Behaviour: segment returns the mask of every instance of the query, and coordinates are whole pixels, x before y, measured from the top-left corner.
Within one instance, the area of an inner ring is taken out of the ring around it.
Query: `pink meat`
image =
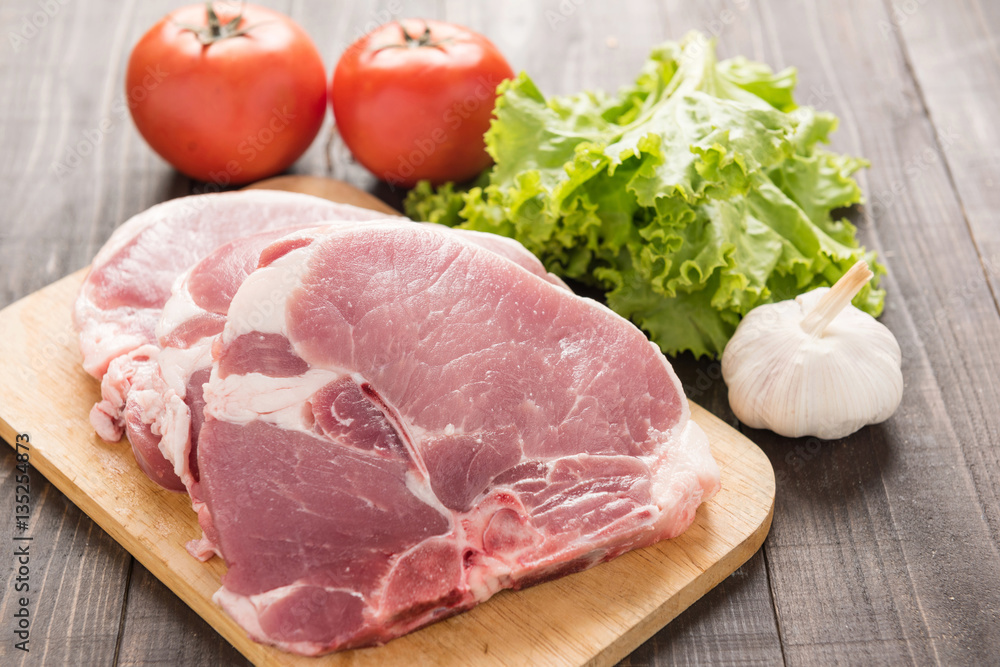
[[[125,421],[127,433],[138,461],[147,463],[143,468],[148,473],[148,461],[157,461],[157,468],[169,468],[173,479],[179,480],[179,490],[186,490],[191,496],[194,509],[200,512],[202,505],[197,485],[197,467],[194,459],[202,417],[202,385],[207,382],[211,365],[211,344],[223,329],[230,302],[243,281],[257,266],[262,251],[289,234],[314,226],[315,222],[296,226],[267,230],[233,240],[215,249],[177,280],[173,295],[166,303],[156,331],[159,347],[151,374],[141,386],[157,389],[152,395],[133,390],[126,398]],[[206,543],[196,550],[204,556],[212,554],[211,545]]]
[[[143,364],[139,382],[130,383],[128,389],[135,391],[125,397],[124,422],[137,459],[150,477],[167,488],[189,491],[195,511],[202,512],[196,463],[197,440],[201,421],[201,393],[211,365],[210,352],[215,337],[222,332],[230,302],[245,278],[260,264],[266,265],[293,249],[309,245],[317,233],[311,224],[267,231],[233,240],[220,246],[175,281],[173,295],[165,304],[156,332],[161,349],[148,364]],[[558,278],[546,272],[540,261],[516,241],[494,235],[440,227],[447,233],[501,255],[554,284],[565,286]],[[200,557],[207,557],[216,551],[210,539],[204,539],[191,546]],[[259,354],[253,341],[247,341],[239,353],[246,355]],[[341,225],[362,225],[370,221],[337,222]],[[262,354],[274,354],[269,348],[264,348]]]
[[[327,220],[369,220],[386,216],[370,210],[334,203],[312,196],[285,192],[255,190],[239,192],[199,195],[175,199],[155,206],[133,217],[117,229],[95,257],[75,305],[74,320],[79,331],[84,368],[97,379],[102,377],[112,359],[127,353],[143,344],[155,342],[154,329],[176,278],[221,244],[262,230],[282,228],[297,224]]]
[[[719,472],[702,431],[692,422],[679,382],[664,358],[637,328],[596,302],[573,295],[495,255],[432,228],[392,223],[333,229],[308,246],[288,249],[243,282],[231,304],[205,395],[205,416],[196,456],[205,511],[199,517],[230,566],[215,600],[257,640],[307,655],[383,642],[481,602],[500,589],[521,587],[584,568],[686,530],[698,506],[718,490]]]
[[[172,200],[139,213],[117,229],[95,258],[75,303],[74,321],[79,331],[84,369],[102,381],[102,401],[95,405],[90,416],[96,432],[106,441],[120,440],[129,414],[133,426],[129,434],[137,460],[150,477],[167,488],[183,490],[184,486],[155,448],[159,435],[148,427],[152,416],[126,404],[131,393],[143,391],[143,402],[155,408],[157,395],[162,388],[154,381],[157,351],[154,330],[177,277],[226,241],[260,231],[312,224],[325,220],[368,220],[385,216],[366,209],[334,203],[308,195],[260,190],[231,193],[199,195]]]

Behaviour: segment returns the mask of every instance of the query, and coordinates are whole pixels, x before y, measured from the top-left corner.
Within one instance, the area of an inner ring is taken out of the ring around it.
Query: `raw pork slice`
[[[151,355],[152,361],[139,367],[142,373],[131,383],[125,400],[124,421],[126,432],[140,467],[155,481],[168,488],[189,491],[196,512],[201,506],[194,488],[197,476],[196,463],[191,460],[202,418],[202,386],[209,378],[212,342],[223,329],[230,301],[243,281],[257,266],[261,251],[279,239],[316,223],[312,222],[304,225],[263,231],[228,242],[211,252],[176,281],[172,296],[165,304],[156,332],[159,349]]]
[[[332,220],[362,221],[386,216],[380,213],[300,194],[259,190],[229,193],[199,195],[171,200],[138,214],[119,227],[96,256],[74,306],[74,322],[79,329],[84,369],[102,381],[102,400],[92,408],[90,421],[101,438],[114,442],[120,440],[127,418],[135,425],[149,419],[149,411],[140,415],[140,404],[125,405],[131,392],[145,390],[149,400],[163,387],[157,380],[156,357],[159,351],[153,331],[176,278],[217,247],[230,240],[260,231]],[[131,430],[129,434],[137,462],[150,478],[167,488],[183,491],[183,485],[157,451],[158,435],[145,426]]]
[[[222,243],[263,230],[283,228],[296,224],[329,220],[367,220],[386,217],[382,213],[347,205],[337,204],[313,196],[277,191],[253,190],[240,192],[199,195],[175,199],[152,207],[128,220],[116,230],[95,257],[74,308],[74,321],[80,332],[80,343],[86,371],[100,380],[113,359],[155,340],[154,329],[176,278]]]
[[[389,223],[331,230],[308,246],[264,251],[271,262],[250,275],[237,292],[216,347],[197,453],[205,532],[214,536],[229,568],[214,599],[255,638],[304,655],[380,643],[484,601],[500,589],[522,587],[584,568],[686,530],[698,506],[718,490],[719,472],[702,431],[692,420],[679,382],[662,354],[636,327],[594,301],[578,297],[495,255],[429,227]]]
[[[257,266],[259,261],[269,262],[276,254],[307,245],[328,227],[308,229],[289,228],[265,231],[229,242],[216,249],[177,280],[156,329],[159,352],[142,351],[153,356],[155,363],[141,365],[142,372],[132,384],[125,402],[125,422],[127,434],[141,466],[156,481],[170,488],[177,488],[174,479],[190,494],[194,508],[200,513],[203,506],[198,489],[197,438],[202,421],[202,385],[210,378],[212,342],[223,329],[230,302],[243,281]],[[546,271],[540,261],[517,241],[496,235],[439,227],[463,242],[481,246],[516,263],[553,284],[565,287],[561,280]],[[205,559],[215,552],[211,539],[205,539],[192,545],[193,553]],[[383,223],[378,220],[365,222],[338,222],[339,226]],[[262,260],[261,252],[269,246],[269,255]]]

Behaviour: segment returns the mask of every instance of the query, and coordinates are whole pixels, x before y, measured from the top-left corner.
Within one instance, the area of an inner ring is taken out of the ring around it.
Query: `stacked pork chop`
[[[187,198],[153,208],[124,225],[99,254],[78,300],[76,313],[87,370],[105,380],[91,419],[102,437],[116,439],[125,427],[140,465],[156,482],[189,492],[205,536],[190,548],[199,558],[221,555],[230,567],[215,600],[257,640],[307,655],[383,642],[483,601],[502,588],[521,587],[583,568],[684,531],[719,484],[719,472],[668,363],[637,328],[594,301],[575,296],[520,245],[507,239],[394,219],[300,195],[248,192]]]

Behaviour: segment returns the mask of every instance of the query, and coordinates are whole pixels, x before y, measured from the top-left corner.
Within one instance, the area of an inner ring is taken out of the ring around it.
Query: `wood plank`
[[[785,654],[789,663],[989,664],[1000,651],[1000,589],[991,582],[1000,581],[1000,565],[995,536],[985,516],[996,513],[996,486],[1000,477],[995,458],[997,421],[1000,321],[957,198],[937,148],[934,129],[925,112],[897,40],[883,38],[879,26],[890,17],[882,3],[770,0],[757,5],[765,23],[765,52],[772,63],[799,65],[801,86],[842,118],[833,147],[868,157],[874,165],[861,175],[862,186],[874,203],[880,193],[895,192],[892,206],[868,205],[856,219],[863,241],[879,250],[890,271],[885,283],[888,293],[884,323],[897,335],[903,351],[904,399],[898,414],[886,423],[837,442],[791,441],[763,433],[752,433],[774,462],[779,486],[776,526],[768,542],[767,556]],[[955,299],[955,286],[962,286],[962,298]]]
[[[1000,6],[997,2],[967,1],[951,3],[928,3],[914,6],[893,2],[890,22],[879,26],[886,39],[899,38],[919,88],[920,99],[928,111],[935,130],[936,142],[952,184],[957,190],[964,219],[972,232],[984,275],[971,278],[978,284],[985,279],[990,285],[994,303],[1000,308],[1000,228],[997,224],[997,213],[1000,209],[1000,160],[996,151],[1000,144],[1000,43]],[[977,439],[981,446],[968,447],[969,466],[994,543],[1000,543],[1000,505],[993,474],[1000,469],[1000,450],[995,445],[1000,439],[1000,424],[981,423],[982,431]],[[970,292],[963,282],[952,282],[946,299],[963,303]],[[915,164],[905,176],[912,179],[917,187],[925,177],[922,166],[933,154],[928,154],[927,160]],[[887,205],[893,204],[888,194]]]
[[[117,667],[138,667],[142,665],[182,665],[186,667],[232,667],[251,664],[234,647],[220,637],[217,632],[164,585],[140,563],[135,561],[128,594],[128,613],[124,617],[117,663]]]
[[[965,219],[972,231],[995,296],[1000,293],[1000,228],[995,224],[996,212],[1000,207],[1000,165],[995,150],[1000,144],[1000,130],[995,119],[1000,115],[1000,4],[978,0],[966,0],[948,3],[907,3],[893,0],[887,20],[878,27],[883,40],[900,40],[918,88],[916,92],[934,124],[937,148],[943,156],[951,180],[959,195]],[[906,175],[907,179],[919,182],[925,177],[923,164],[918,161]],[[891,192],[886,192],[883,205],[892,206]],[[928,154],[928,161],[938,158]]]
[[[82,660],[86,664],[111,664],[114,658],[130,556],[36,470],[29,470],[30,522],[27,531],[16,530],[13,514],[15,506],[15,450],[4,447],[1,466],[4,482],[0,487],[0,504],[9,514],[0,530],[0,538],[7,547],[10,565],[0,604],[0,611],[5,623],[5,640],[0,643],[0,665],[73,664]],[[20,598],[27,598],[30,623],[27,652],[15,648],[14,615],[20,610]],[[24,546],[28,549],[28,573],[21,574],[14,556],[15,549]],[[27,585],[27,590],[17,591],[16,584]],[[13,537],[28,537],[32,540],[15,541]]]
[[[782,663],[781,645],[778,641],[770,595],[768,590],[764,550],[756,554],[745,564],[620,663],[622,667],[659,667],[702,664],[707,665],[770,666]],[[760,595],[760,581],[764,582],[764,595]]]

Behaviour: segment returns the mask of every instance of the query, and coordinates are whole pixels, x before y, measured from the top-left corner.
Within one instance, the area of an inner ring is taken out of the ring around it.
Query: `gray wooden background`
[[[842,121],[834,147],[870,158],[873,167],[859,176],[869,203],[854,215],[864,242],[877,249],[888,268],[885,322],[902,344],[906,386],[903,404],[893,420],[833,443],[788,439],[744,429],[767,452],[779,478],[773,528],[761,553],[625,660],[628,665],[771,664],[997,664],[1000,647],[1000,325],[997,295],[1000,284],[1000,42],[1000,2],[993,0],[772,0],[699,1],[383,2],[312,0],[263,1],[301,21],[319,46],[329,70],[352,39],[373,24],[404,15],[450,19],[488,34],[517,69],[527,69],[546,93],[566,93],[599,86],[611,90],[633,78],[652,45],[695,28],[717,36],[721,56],[743,54],[778,68],[795,64],[800,74],[798,101],[836,112]],[[0,4],[0,307],[86,265],[117,224],[158,201],[190,193],[196,185],[175,173],[146,147],[122,109],[124,68],[131,47],[149,26],[180,3],[160,0],[3,0]],[[0,664],[227,665],[246,661],[87,517],[34,473],[34,614],[29,655],[13,650],[13,557],[2,557],[3,595],[0,605]],[[717,364],[682,358],[676,362],[690,396],[733,424]],[[13,451],[3,446],[0,512],[14,513]],[[392,198],[341,153],[336,154],[336,175]],[[302,173],[324,173],[321,141],[293,169]],[[0,520],[0,553],[12,552],[13,517]]]

